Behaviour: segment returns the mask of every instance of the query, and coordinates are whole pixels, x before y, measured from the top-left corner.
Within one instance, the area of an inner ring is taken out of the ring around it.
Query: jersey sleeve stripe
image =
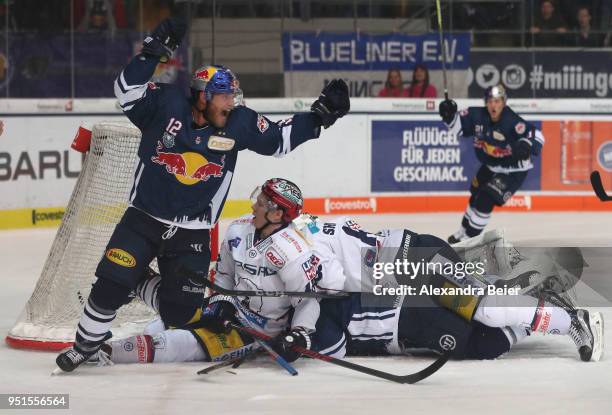
[[[282,157],[288,154],[291,150],[291,142],[290,138],[291,136],[292,126],[292,124],[286,125],[279,126],[282,134],[282,142],[279,143],[279,147],[274,156],[277,157]]]
[[[147,84],[130,86],[127,86],[123,77],[123,73],[122,72],[115,82],[114,92],[119,101],[120,106],[125,110],[127,106],[132,106],[139,100],[143,98],[146,94],[147,88]]]

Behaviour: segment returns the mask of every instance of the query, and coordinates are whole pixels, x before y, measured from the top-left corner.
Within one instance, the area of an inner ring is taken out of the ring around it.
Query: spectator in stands
[[[530,30],[534,37],[534,46],[561,46],[563,39],[562,34],[567,33],[567,26],[561,15],[555,10],[555,6],[552,0],[542,0],[540,7],[540,14],[536,16],[534,23]]]
[[[426,66],[422,64],[417,64],[414,69],[411,84],[407,91],[408,91],[407,97],[418,98],[435,98],[437,95],[437,91],[435,87],[430,84],[429,74],[428,70]]]
[[[577,14],[578,27],[576,29],[577,33],[575,36],[575,46],[582,47],[597,47],[601,46],[603,42],[601,36],[601,35],[592,32],[591,21],[592,18],[589,9],[586,7],[579,7]]]
[[[408,90],[403,87],[403,83],[401,74],[399,69],[389,69],[385,86],[378,94],[379,97],[408,97]]]
[[[103,31],[108,30],[112,33],[114,33],[116,29],[116,23],[113,14],[113,5],[111,0],[86,0],[85,15],[79,26],[79,30],[98,31]]]

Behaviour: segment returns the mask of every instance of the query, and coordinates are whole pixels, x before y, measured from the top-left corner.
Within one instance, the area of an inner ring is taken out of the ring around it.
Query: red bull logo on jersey
[[[221,157],[221,164],[210,162],[202,155],[194,152],[176,153],[162,151],[163,145],[159,141],[156,150],[156,155],[150,158],[154,163],[165,166],[167,172],[174,175],[179,182],[186,185],[192,185],[202,181],[204,182],[213,177],[219,178],[223,176],[223,172],[225,156]]]
[[[507,157],[512,155],[512,151],[510,147],[498,147],[494,145],[490,144],[483,140],[476,139],[474,142],[474,147],[478,149],[482,149],[486,154],[492,157],[499,158]]]

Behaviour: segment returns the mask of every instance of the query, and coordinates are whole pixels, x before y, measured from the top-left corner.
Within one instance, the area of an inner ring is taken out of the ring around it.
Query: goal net
[[[116,225],[125,211],[137,161],[137,151],[140,140],[140,131],[128,122],[97,123],[93,128],[91,145],[62,221],[37,284],[22,313],[6,338],[8,344],[15,347],[43,350],[57,350],[67,347],[73,342],[77,324],[95,278],[95,270]],[[114,337],[123,337],[139,331],[155,314],[137,298],[130,303],[120,309],[112,329]]]

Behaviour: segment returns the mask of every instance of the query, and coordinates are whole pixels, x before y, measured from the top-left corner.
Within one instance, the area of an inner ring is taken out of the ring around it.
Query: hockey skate
[[[56,363],[60,369],[64,372],[71,372],[81,365],[89,360],[93,356],[97,353],[97,351],[90,353],[84,353],[72,347],[64,351],[59,354],[56,359]]]
[[[582,361],[598,361],[602,359],[604,346],[603,317],[601,313],[592,313],[583,309],[579,309],[571,314],[572,320],[569,333],[577,347]]]
[[[451,235],[447,238],[447,242],[451,245],[453,245],[465,240],[469,239],[469,238],[466,234],[464,229],[462,228],[456,232]]]
[[[108,366],[112,366],[115,364],[112,360],[112,346],[108,343],[104,343],[98,351],[86,361],[86,365],[94,365],[98,367]]]
[[[96,345],[91,345],[91,351],[87,352],[81,350],[78,346],[74,345],[68,349],[64,350],[57,356],[56,361],[57,366],[64,372],[71,372],[84,363],[88,361],[93,357],[98,354],[105,341],[112,337],[112,335],[109,331],[104,338]]]

